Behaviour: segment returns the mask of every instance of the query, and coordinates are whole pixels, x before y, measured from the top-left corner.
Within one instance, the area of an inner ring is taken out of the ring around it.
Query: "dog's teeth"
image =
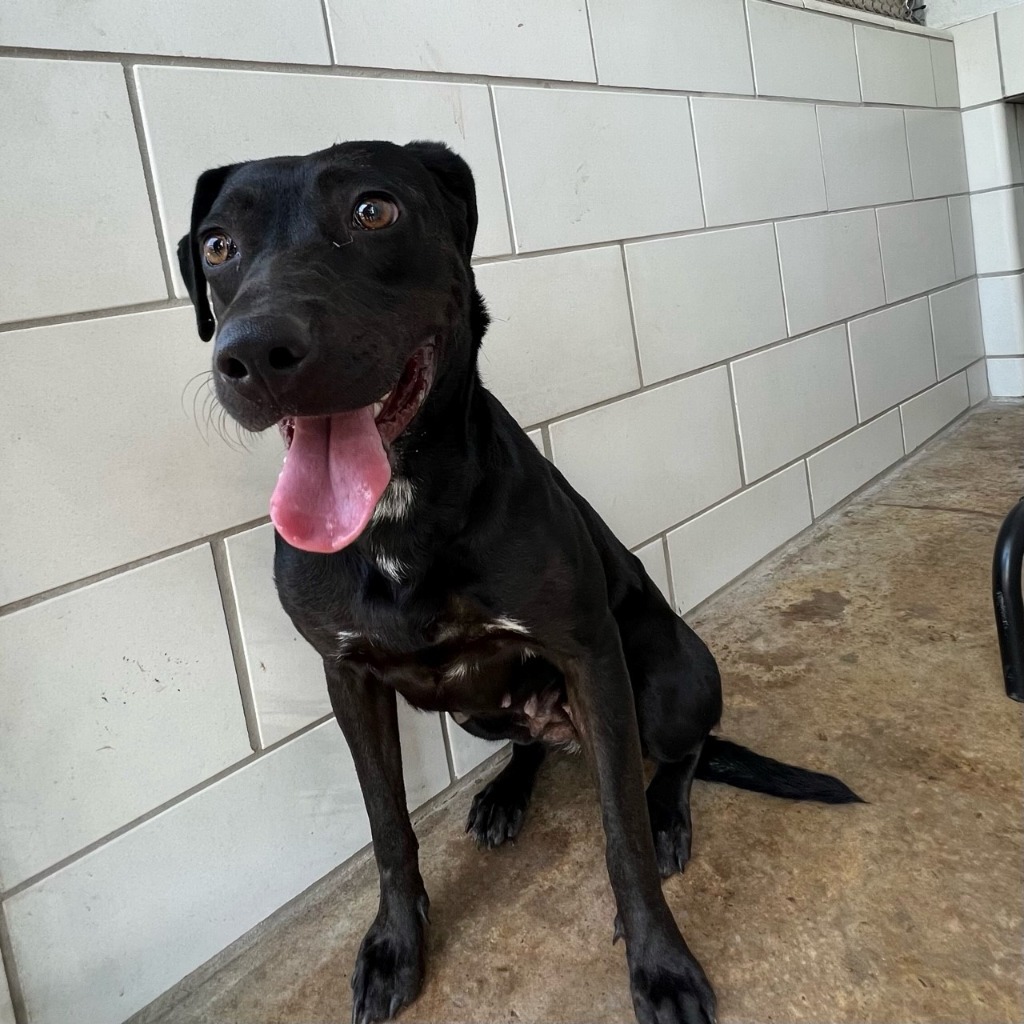
[[[382,404],[387,402],[391,397],[393,390],[389,391],[382,396],[380,400]]]
[[[374,403],[372,407],[373,416],[375,419],[379,416],[382,410],[383,406],[382,402],[379,401]]]

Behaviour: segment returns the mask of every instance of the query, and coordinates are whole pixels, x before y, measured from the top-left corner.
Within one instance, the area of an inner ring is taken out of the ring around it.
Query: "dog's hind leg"
[[[536,776],[545,755],[545,748],[541,743],[527,744],[513,743],[511,759],[497,776],[475,796],[468,817],[466,831],[473,835],[478,845],[493,848],[515,838],[521,829],[528,804],[533,791]]]
[[[690,793],[699,757],[699,750],[680,761],[659,764],[646,792],[647,803],[659,871],[663,879],[684,870],[690,856],[692,836]]]

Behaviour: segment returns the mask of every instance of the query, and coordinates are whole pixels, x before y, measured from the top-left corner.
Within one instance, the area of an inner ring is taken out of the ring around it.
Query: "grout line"
[[[628,309],[637,373],[637,379],[640,386],[644,387],[644,378],[636,322],[631,280],[628,269],[625,246],[621,244],[619,245]]]
[[[123,69],[128,99],[140,157],[160,260],[166,287],[168,299],[173,300],[175,296],[174,282],[169,257],[164,244],[163,233],[158,204],[154,172],[147,144],[142,109],[133,67],[125,62]]]
[[[785,279],[783,272],[783,263],[777,222],[772,223],[775,246],[775,251],[780,289],[787,337],[792,337],[792,325],[790,317],[789,302],[787,298]]]
[[[504,150],[501,141],[496,98],[493,86],[488,86],[489,103],[491,112],[494,137],[498,160],[498,164],[510,244],[513,255],[517,253],[519,248],[512,208]],[[481,265],[479,260],[476,265]]]
[[[829,182],[824,155],[825,148],[823,142],[821,130],[820,117],[821,104],[815,104],[814,111],[816,127],[816,133],[819,149],[819,159],[822,177],[824,197],[825,196],[826,209],[832,210],[832,202],[829,187]]]
[[[1000,80],[1000,89],[1005,103],[1007,90],[1003,60],[1000,27],[1000,18],[996,16],[996,11],[992,13],[993,24],[993,32],[995,41],[996,53],[996,62]]]
[[[756,97],[761,96],[754,57],[752,41],[752,33],[750,23],[749,0],[743,0],[743,10],[744,24],[746,47],[749,65],[751,72],[751,79],[753,92]]]
[[[736,453],[741,483],[741,489],[747,485],[747,468],[745,463],[742,440],[742,432],[739,418],[738,403],[735,387],[734,372],[734,363],[730,362],[727,367],[727,377],[734,430],[734,437]]]
[[[804,469],[805,486],[808,500],[808,511],[809,509],[812,525],[816,517],[815,514],[813,497],[809,467],[809,459],[805,456],[802,461]]]
[[[2,962],[3,970],[0,974],[0,981],[5,977],[14,1013],[15,1024],[28,1024],[28,1010],[16,968],[11,936],[4,909],[0,904],[0,958]]]
[[[59,597],[113,577],[175,555],[201,547],[218,540],[240,534],[269,522],[269,517],[263,516],[196,539],[187,541],[133,560],[42,591],[24,598],[18,599],[0,607],[0,617],[15,613],[47,600]]]
[[[702,219],[702,226],[700,230],[705,230],[709,227],[701,168],[701,163],[697,141],[697,136],[694,107],[691,97],[687,99],[688,111],[690,122],[690,138],[693,145],[694,159]]]
[[[595,84],[600,85],[600,75],[594,38],[591,14],[589,7],[590,0],[584,0],[584,8],[586,16],[588,33],[595,79]]]
[[[667,532],[662,532],[661,537],[662,551],[666,566],[666,571],[669,594],[668,595],[668,600],[673,611],[678,607],[677,602],[673,571]]]
[[[134,314],[182,308],[190,305],[188,299],[171,298],[71,313],[22,319],[0,324],[0,334],[29,329],[73,323]],[[163,245],[160,251],[163,255]]]
[[[330,0],[321,0],[321,8],[329,55],[332,67],[338,63],[334,40],[329,6]]]
[[[257,753],[263,746],[253,688],[246,655],[240,615],[228,549],[223,538],[210,543],[222,605],[243,713],[251,749]]]
[[[546,424],[541,427],[542,440],[544,449],[544,454],[548,461],[554,463],[553,450],[550,432],[550,426]]]
[[[230,776],[243,770],[289,743],[295,741],[334,718],[331,712],[305,725],[265,748],[242,758],[88,844],[0,893],[0,900],[6,901],[89,855],[108,843],[219,783]]]
[[[845,331],[851,384],[855,401],[855,411],[858,423],[862,422],[862,405],[856,378],[854,356],[852,345],[852,332],[847,322]]]

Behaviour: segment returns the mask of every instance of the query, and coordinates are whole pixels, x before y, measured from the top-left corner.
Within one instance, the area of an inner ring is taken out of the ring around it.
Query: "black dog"
[[[277,533],[275,575],[281,601],[297,628],[323,657],[333,709],[350,746],[367,807],[380,878],[380,909],[360,948],[353,978],[353,1022],[386,1020],[416,997],[422,983],[428,903],[405,799],[395,693],[419,709],[450,712],[473,735],[513,740],[511,761],[474,800],[468,828],[482,845],[495,846],[517,835],[546,745],[585,746],[597,775],[606,840],[607,865],[618,911],[614,933],[625,938],[634,1007],[641,1024],[714,1021],[715,995],[664,901],[659,878],[683,869],[690,852],[689,790],[695,776],[787,797],[839,803],[858,800],[838,779],[781,764],[709,734],[723,709],[718,669],[706,646],[672,610],[640,565],[480,382],[476,357],[488,320],[470,265],[477,220],[474,182],[467,164],[441,144],[346,143],[305,157],[269,159],[209,170],[197,181],[189,233],[179,244],[179,259],[204,341],[219,327],[213,360],[216,393],[229,414],[252,432],[280,424],[290,448],[270,506]],[[642,756],[658,765],[644,798]]]

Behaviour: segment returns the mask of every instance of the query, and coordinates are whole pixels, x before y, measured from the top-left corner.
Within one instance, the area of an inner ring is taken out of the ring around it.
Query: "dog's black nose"
[[[219,374],[237,386],[260,381],[269,386],[293,373],[310,353],[309,343],[296,324],[285,318],[257,317],[230,321],[218,334],[215,349],[214,363]]]

